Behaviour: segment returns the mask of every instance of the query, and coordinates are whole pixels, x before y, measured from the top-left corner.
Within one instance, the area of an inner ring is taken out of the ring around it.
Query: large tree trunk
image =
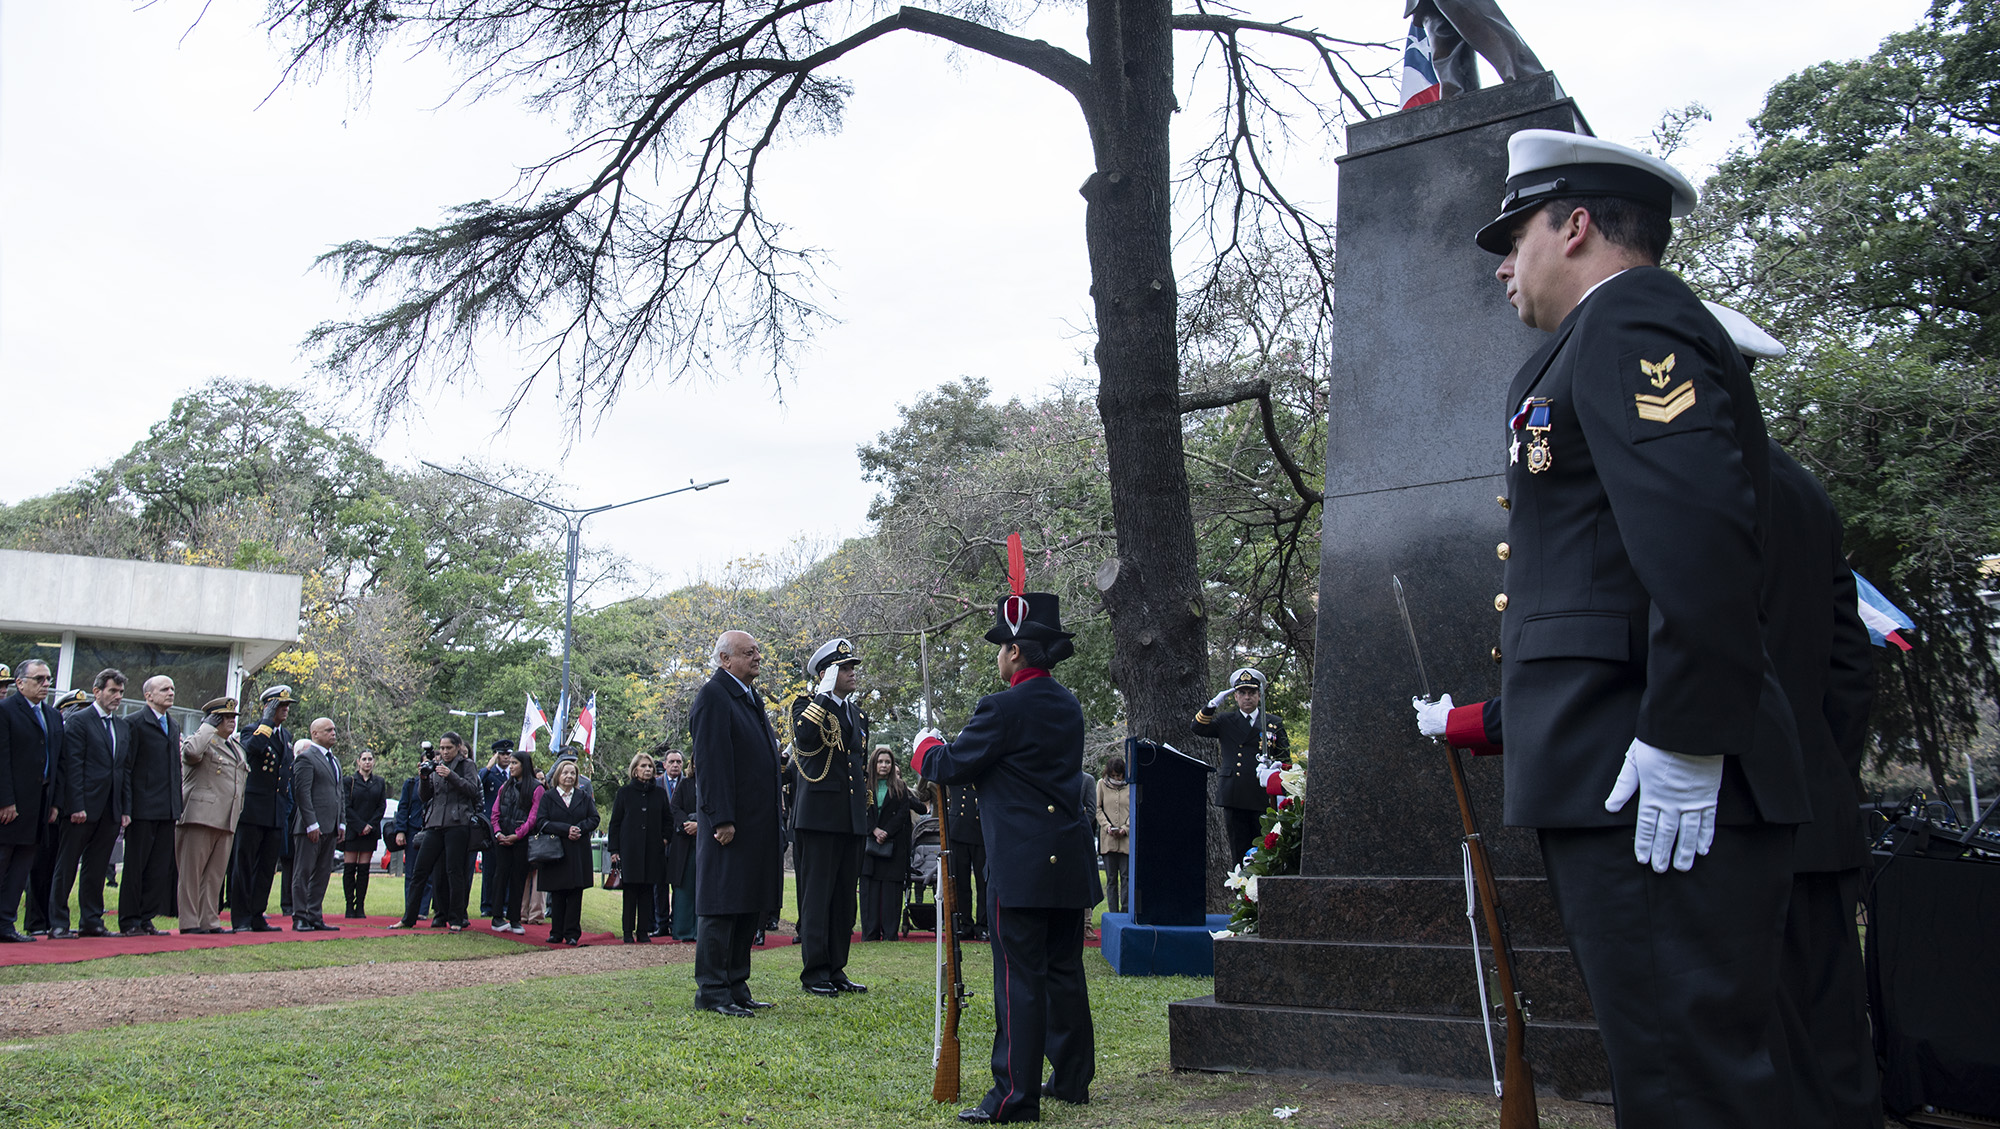
[[[1112,675],[1124,696],[1131,735],[1182,744],[1193,708],[1205,698],[1206,622],[1201,600],[1179,408],[1175,273],[1172,260],[1169,122],[1175,106],[1169,0],[1090,0],[1089,35],[1096,94],[1089,113],[1097,169],[1085,184],[1086,233],[1099,338],[1095,353],[1100,376],[1098,405],[1106,436],[1110,486],[1120,565],[1105,596],[1114,633]]]

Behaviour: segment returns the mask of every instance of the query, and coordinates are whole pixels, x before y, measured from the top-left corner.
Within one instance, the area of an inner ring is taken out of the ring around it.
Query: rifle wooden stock
[[[1505,1015],[1506,1027],[1505,1054],[1502,1078],[1501,1129],[1537,1129],[1539,1122],[1532,1069],[1525,1057],[1525,1016],[1514,978],[1511,951],[1490,862],[1472,804],[1458,750],[1446,745],[1451,777],[1461,816],[1478,898],[1482,906]]]
[[[939,947],[942,1019],[938,1027],[932,1099],[939,1102],[956,1102],[960,1099],[961,1077],[961,1051],[958,1031],[964,995],[955,917],[957,912],[955,888],[952,878],[952,860],[943,785],[933,785],[933,800],[936,806],[940,847],[935,905]]]

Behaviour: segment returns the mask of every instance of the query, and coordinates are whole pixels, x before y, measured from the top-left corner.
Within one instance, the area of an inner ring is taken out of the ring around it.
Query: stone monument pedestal
[[[1169,1005],[1175,1068],[1316,1074],[1334,1079],[1492,1092],[1461,860],[1461,823],[1441,748],[1417,736],[1409,699],[1422,690],[1391,584],[1401,576],[1433,688],[1467,704],[1496,694],[1502,540],[1507,384],[1543,336],[1519,323],[1493,273],[1500,260],[1474,246],[1472,234],[1495,214],[1507,170],[1506,138],[1523,128],[1589,129],[1551,73],[1364,122],[1351,128],[1338,191],[1338,274],[1316,663],[1301,875],[1260,881],[1260,934],[1215,943],[1215,996]],[[1571,1098],[1609,1100],[1609,1074],[1585,994],[1548,893],[1533,832],[1501,826],[1501,758],[1466,758],[1468,781],[1510,926],[1518,983],[1528,1002],[1527,1054],[1540,1088]],[[1479,964],[1498,1008],[1482,919]],[[1505,1035],[1496,1013],[1495,1056]]]

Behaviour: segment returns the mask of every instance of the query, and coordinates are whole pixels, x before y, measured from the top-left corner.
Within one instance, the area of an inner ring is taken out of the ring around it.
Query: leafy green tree
[[[2000,187],[2000,16],[1991,0],[1940,0],[1914,29],[1890,36],[1869,59],[1817,64],[1776,84],[1752,127],[1752,143],[1727,157],[1705,188],[1705,201],[1670,254],[1698,286],[1769,325],[1793,352],[1756,373],[1774,436],[1820,476],[1844,516],[1851,562],[1917,621],[1917,646],[1909,653],[1878,651],[1874,728],[1876,760],[1919,762],[1940,788],[1979,728],[1980,700],[2000,693],[1995,614],[1979,594],[1994,582],[1980,570],[2000,547],[2000,328]]]

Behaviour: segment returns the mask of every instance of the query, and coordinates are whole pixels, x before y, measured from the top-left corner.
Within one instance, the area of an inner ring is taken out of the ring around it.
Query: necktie
[[[53,756],[48,737],[50,728],[39,704],[30,703],[29,707],[44,735],[45,760],[43,777],[45,782],[52,776],[53,766]]]
[[[156,719],[164,735],[171,739],[171,732],[169,719],[167,715],[156,715]]]
[[[107,742],[115,759],[116,754],[115,731],[112,720],[109,716],[104,716],[103,720],[107,736]]]

